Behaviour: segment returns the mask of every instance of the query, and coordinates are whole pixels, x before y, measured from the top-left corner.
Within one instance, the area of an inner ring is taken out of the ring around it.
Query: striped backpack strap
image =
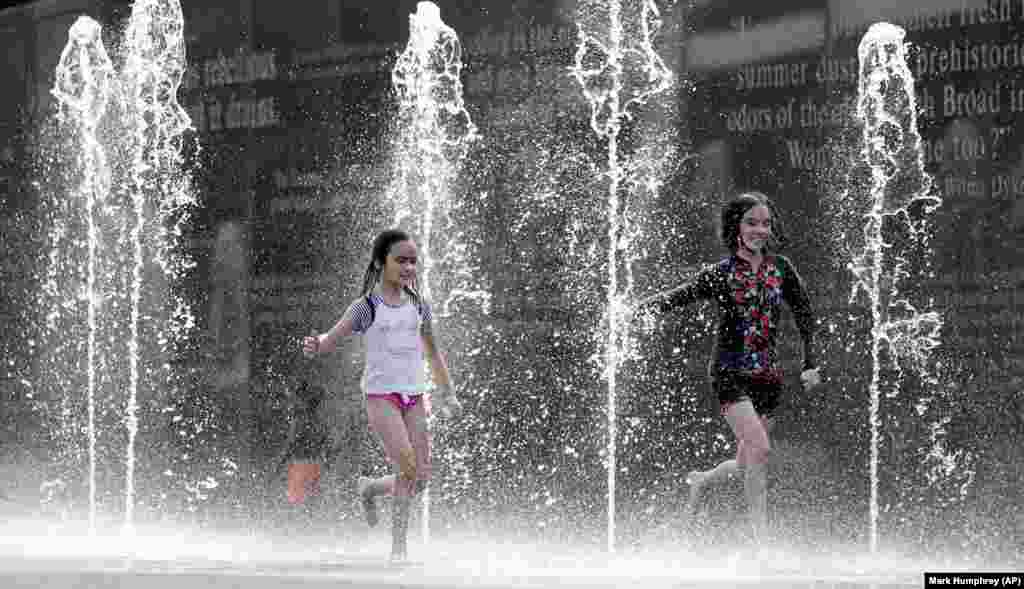
[[[375,315],[376,309],[375,303],[373,301],[371,294],[367,294],[365,297],[370,310],[370,325],[372,325],[375,319]]]

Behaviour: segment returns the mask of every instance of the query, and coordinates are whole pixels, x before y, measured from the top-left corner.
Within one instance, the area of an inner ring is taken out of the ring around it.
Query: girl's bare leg
[[[709,484],[716,484],[731,478],[740,473],[738,458],[743,452],[743,441],[739,439],[736,457],[722,462],[712,469],[705,471],[690,471],[686,478],[686,483],[691,487],[687,507],[687,513],[691,514],[695,511],[704,491]],[[774,420],[761,418],[765,428],[769,433],[774,423]]]
[[[382,495],[393,494],[395,486],[395,475],[388,475],[387,476],[375,478],[365,477],[359,477],[357,489],[364,511],[368,525],[375,526],[378,522],[378,517],[376,508],[375,497]]]
[[[367,410],[370,427],[380,436],[386,454],[395,469],[393,476],[378,479],[376,486],[378,490],[389,485],[394,494],[392,516],[392,560],[404,560],[407,556],[407,536],[410,511],[410,502],[417,476],[415,452],[401,411],[386,399],[370,397],[367,401]],[[367,515],[368,523],[371,519],[369,509]]]
[[[726,419],[739,441],[740,449],[737,458],[737,469],[743,471],[744,483],[744,492],[748,507],[756,541],[760,542],[764,537],[767,526],[767,478],[766,473],[767,459],[771,449],[766,426],[767,421],[758,416],[750,400],[745,400],[729,405],[726,411]]]
[[[730,459],[724,461],[712,469],[707,471],[690,471],[685,479],[690,488],[689,497],[686,512],[690,514],[694,513],[705,488],[709,484],[717,483],[733,476],[739,471],[738,466],[737,459]]]

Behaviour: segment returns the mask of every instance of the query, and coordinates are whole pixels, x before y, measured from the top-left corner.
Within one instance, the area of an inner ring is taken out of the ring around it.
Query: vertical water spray
[[[65,158],[74,161],[71,184],[54,181],[52,230],[46,282],[41,295],[48,305],[46,348],[54,350],[54,365],[42,378],[53,379],[66,424],[73,421],[78,378],[86,380],[90,526],[96,519],[98,454],[127,440],[123,463],[112,464],[108,476],[124,467],[125,524],[131,528],[135,511],[139,398],[142,391],[170,394],[174,377],[169,356],[194,323],[187,305],[169,285],[192,265],[176,248],[193,199],[189,175],[183,166],[183,133],[190,123],[176,96],[185,67],[182,14],[178,0],[141,0],[135,4],[120,51],[125,66],[117,73],[104,47],[99,23],[83,16],[72,26],[56,72],[53,93],[59,104],[55,161]],[[86,305],[84,320],[68,292],[83,292],[78,298]],[[110,410],[125,429],[111,427],[101,417]],[[87,249],[87,263],[79,276],[80,248]],[[79,445],[73,435],[65,440],[74,451]],[[65,191],[81,198],[63,200]]]
[[[903,29],[887,23],[877,23],[870,28],[859,45],[859,87],[857,114],[863,126],[858,166],[865,175],[862,201],[848,200],[848,205],[865,210],[861,236],[853,241],[863,240],[860,251],[854,252],[850,266],[854,279],[851,302],[863,294],[870,306],[872,372],[869,387],[870,464],[869,533],[870,551],[876,552],[878,540],[878,471],[880,432],[880,407],[883,388],[888,397],[896,396],[901,372],[900,359],[909,360],[921,369],[937,342],[942,319],[936,312],[919,312],[901,289],[901,282],[910,277],[907,253],[909,248],[924,245],[926,238],[923,216],[939,205],[939,199],[929,194],[932,180],[924,170],[923,154],[917,126],[917,111],[912,74],[907,64]],[[882,370],[890,364],[896,371],[895,376],[885,377]]]
[[[111,176],[107,160],[97,134],[99,123],[106,111],[114,83],[114,68],[101,39],[101,26],[89,17],[79,17],[69,30],[69,39],[61,54],[52,91],[61,106],[61,113],[72,121],[78,134],[82,171],[80,184],[75,188],[75,197],[84,200],[87,240],[85,297],[87,306],[87,405],[89,522],[90,530],[95,531],[96,515],[96,417],[98,312],[102,296],[97,287],[100,238],[96,215],[109,196]]]
[[[125,524],[132,526],[135,496],[135,443],[138,430],[137,408],[140,379],[140,330],[143,320],[141,312],[146,229],[163,238],[165,216],[183,203],[185,192],[180,184],[181,136],[190,126],[190,120],[176,97],[186,66],[183,14],[178,0],[138,0],[133,6],[124,41],[125,63],[121,76],[125,104],[129,166],[127,187],[134,212],[130,246],[133,253],[129,352],[130,378],[125,420],[129,435],[126,452]],[[155,259],[166,269],[168,262],[166,252],[159,249],[164,240],[158,238]]]
[[[459,206],[454,185],[470,145],[476,137],[476,129],[464,105],[461,79],[462,49],[455,31],[443,22],[437,5],[431,2],[418,2],[416,13],[410,14],[410,37],[392,72],[392,81],[398,102],[398,119],[394,142],[395,177],[389,189],[389,199],[394,207],[396,226],[407,228],[416,236],[423,262],[419,280],[421,294],[435,305],[435,314],[443,319],[458,300],[467,299],[486,305],[490,297],[473,284],[475,265],[468,255],[467,228],[460,226],[454,216]],[[422,531],[424,542],[429,540],[429,495],[423,493]]]
[[[615,527],[617,374],[620,366],[633,349],[627,316],[627,305],[632,299],[634,284],[630,246],[641,226],[637,211],[632,211],[627,187],[632,183],[643,184],[632,178],[638,164],[623,153],[623,127],[633,116],[631,110],[646,103],[672,86],[672,75],[654,48],[654,39],[662,25],[658,6],[652,0],[583,2],[578,29],[578,45],[571,73],[580,85],[590,108],[590,127],[600,140],[606,142],[606,159],[608,184],[606,205],[607,239],[606,263],[607,294],[600,364],[607,384],[607,429],[606,465],[608,480],[607,511],[607,548],[614,552]]]

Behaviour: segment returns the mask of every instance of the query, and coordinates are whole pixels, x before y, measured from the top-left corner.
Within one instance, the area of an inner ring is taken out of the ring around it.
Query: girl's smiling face
[[[416,279],[418,258],[416,244],[411,240],[405,240],[396,243],[392,246],[386,258],[385,264],[382,270],[382,281],[394,287],[413,287]]]
[[[748,210],[743,216],[740,221],[739,234],[740,246],[757,253],[763,252],[766,245],[772,234],[771,224],[772,222],[770,209],[763,205],[757,205]]]

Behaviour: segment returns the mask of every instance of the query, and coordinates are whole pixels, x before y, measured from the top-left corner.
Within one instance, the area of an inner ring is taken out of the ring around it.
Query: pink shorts
[[[406,411],[417,405],[423,396],[422,394],[414,395],[405,395],[395,392],[383,394],[368,394],[368,397],[373,398],[384,399],[390,402],[400,411]]]

